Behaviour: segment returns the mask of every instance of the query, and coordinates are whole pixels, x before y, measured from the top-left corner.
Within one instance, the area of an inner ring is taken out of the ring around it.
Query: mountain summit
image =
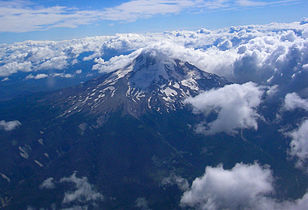
[[[223,86],[228,83],[226,80],[216,75],[205,72],[186,62],[168,57],[156,50],[148,51],[144,50],[130,63],[123,68],[119,69],[93,80],[87,82],[77,87],[67,89],[56,94],[57,103],[65,109],[61,116],[68,116],[80,112],[86,112],[94,114],[105,114],[119,109],[133,116],[137,117],[148,111],[167,112],[183,107],[183,100],[190,96],[194,96],[203,91]]]

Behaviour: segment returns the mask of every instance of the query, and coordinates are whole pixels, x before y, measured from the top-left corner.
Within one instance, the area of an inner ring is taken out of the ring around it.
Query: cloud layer
[[[227,85],[222,88],[216,89],[211,90],[203,93],[193,98],[189,98],[184,102],[192,104],[195,113],[202,113],[207,116],[213,112],[217,112],[217,119],[211,122],[206,122],[199,124],[196,130],[197,132],[202,133],[209,135],[215,134],[220,132],[224,132],[229,134],[233,134],[237,133],[237,129],[241,129],[250,128],[257,129],[258,127],[257,120],[259,116],[256,109],[261,102],[261,97],[264,91],[254,83],[251,82],[240,85],[238,84]]]
[[[102,72],[109,72],[122,67],[129,62],[143,49],[155,49],[170,57],[186,61],[205,71],[223,76],[233,82],[242,83],[253,81],[259,84],[287,86],[293,83],[294,91],[299,91],[295,88],[303,88],[308,77],[307,65],[308,55],[308,24],[304,21],[287,24],[276,24],[233,27],[211,31],[203,28],[197,31],[176,31],[153,34],[118,34],[114,36],[105,36],[55,42],[51,41],[28,41],[20,43],[0,45],[0,81],[7,82],[7,78],[19,72],[27,72],[29,77],[36,77],[36,75],[45,74],[49,76],[45,71],[67,74],[69,69],[76,70],[87,63],[88,67],[81,72],[88,72],[92,69]]]

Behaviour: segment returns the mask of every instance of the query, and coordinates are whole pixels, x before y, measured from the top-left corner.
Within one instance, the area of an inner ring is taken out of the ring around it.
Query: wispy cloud
[[[22,32],[35,31],[46,30],[51,28],[60,27],[65,27],[72,28],[98,20],[98,18],[95,11],[82,11],[75,9],[64,7],[57,6],[44,8],[45,7],[36,7],[27,3],[22,2],[18,1],[19,2],[12,2],[6,5],[2,1],[0,4],[0,32]]]
[[[297,0],[288,0],[272,1],[264,1],[248,0],[237,0],[236,3],[240,6],[248,7],[263,6],[279,4],[281,4],[294,2]]]
[[[112,8],[108,8],[102,12],[102,19],[121,21],[133,21],[140,18],[147,18],[159,14],[171,14],[178,13],[185,9],[192,7],[196,7],[203,0],[133,0]]]
[[[43,7],[35,4],[30,1],[17,0],[9,1],[0,1],[0,32],[22,32],[39,31],[62,27],[67,28],[74,28],[82,25],[94,23],[102,20],[126,22],[135,21],[139,19],[148,18],[158,15],[177,14],[189,10],[202,10],[207,9],[211,10],[215,9],[254,6],[262,6],[292,2],[297,0],[263,1],[241,0],[131,0],[113,7],[107,8],[100,10],[81,10],[77,8],[71,8],[63,6],[59,6]]]
[[[205,1],[204,3],[204,7],[211,9],[213,9],[226,8],[230,6],[230,0],[212,0],[210,1]]]

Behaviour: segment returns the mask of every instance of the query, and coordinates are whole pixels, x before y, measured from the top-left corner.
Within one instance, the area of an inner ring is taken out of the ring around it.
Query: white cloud
[[[276,94],[279,90],[279,86],[278,85],[274,85],[274,86],[269,87],[267,91],[266,92],[267,96],[271,96],[270,97]]]
[[[48,177],[50,178],[45,179],[39,187],[41,189],[54,189],[55,187],[54,178],[52,177]]]
[[[58,73],[54,73],[50,75],[53,77],[58,77],[67,78],[71,78],[75,76],[71,74]]]
[[[43,70],[55,70],[59,73],[65,73],[66,69],[83,62],[94,61],[93,69],[103,72],[109,72],[125,65],[132,60],[134,54],[143,48],[161,50],[165,55],[188,62],[205,71],[226,77],[230,81],[240,83],[251,81],[261,84],[285,86],[298,80],[308,78],[305,70],[308,57],[308,39],[303,36],[308,24],[297,23],[242,26],[233,27],[212,31],[204,29],[196,31],[178,31],[150,34],[118,34],[114,36],[105,36],[55,42],[51,41],[30,41],[12,44],[5,44],[0,46],[0,77],[6,77],[19,72],[35,72]],[[107,61],[106,57],[113,57]],[[83,69],[84,72],[90,69]]]
[[[40,7],[35,7],[34,3],[28,4],[23,1],[18,1],[14,1],[6,4],[4,2],[0,2],[0,23],[1,25],[0,32],[22,32],[46,30],[52,28],[66,27],[67,28],[74,28],[78,26],[96,22],[102,20],[125,21],[134,21],[140,18],[147,18],[156,15],[172,14],[177,13],[189,8],[198,8],[198,5],[204,1],[200,0],[131,0],[114,7],[101,10],[82,10],[75,8],[70,8],[62,6]]]
[[[161,186],[176,185],[180,190],[185,191],[189,188],[189,186],[188,181],[185,179],[176,175],[173,174],[168,177],[165,177],[162,181],[161,183],[163,185]]]
[[[94,60],[96,63],[92,68],[93,70],[97,70],[102,73],[104,72],[107,73],[123,68],[128,65],[131,64],[134,59],[139,55],[142,50],[143,49],[139,50],[138,50],[128,55],[124,55],[116,56],[112,57],[109,61],[104,61],[104,59],[100,58],[98,58]]]
[[[292,139],[291,143],[290,144],[290,155],[297,157],[298,161],[297,162],[297,166],[302,168],[303,167],[307,169],[308,172],[308,163],[307,165],[308,157],[308,120],[305,120],[299,127],[299,128],[293,131],[288,134]]]
[[[79,202],[89,204],[87,203],[92,202],[95,204],[96,201],[99,201],[103,199],[103,195],[96,191],[93,186],[88,181],[87,177],[84,177],[80,178],[76,177],[76,173],[74,173],[69,177],[65,177],[60,180],[60,183],[66,183],[64,182],[73,183],[75,186],[75,190],[70,192],[66,192],[64,198],[62,202],[65,204],[71,204],[69,203]]]
[[[207,116],[212,112],[217,112],[217,119],[209,123],[204,122],[198,125],[196,131],[203,134],[208,135],[217,134],[215,133],[224,132],[229,134],[233,134],[237,133],[237,129],[241,129],[250,128],[257,129],[258,127],[257,120],[259,116],[256,110],[261,102],[261,97],[264,91],[263,88],[257,86],[255,83],[250,82],[241,85],[237,84],[227,85],[222,88],[217,89],[213,89],[200,94],[197,97],[189,98],[184,102],[192,104],[195,113],[202,113]]]
[[[20,32],[37,31],[49,29],[51,28],[62,27],[74,28],[78,26],[90,23],[98,19],[97,14],[99,13],[96,11],[85,11],[59,6],[45,7],[36,7],[32,5],[29,5],[23,1],[14,1],[10,3],[6,1],[0,3],[0,26],[1,24],[0,32]]]
[[[113,20],[130,21],[134,21],[140,18],[146,18],[150,17],[154,15],[163,14],[161,15],[167,14],[178,13],[185,9],[192,7],[197,7],[199,3],[204,1],[198,0],[146,0],[148,1],[142,0],[133,0],[121,4],[118,6],[104,10],[102,14],[102,19]]]
[[[232,169],[226,171],[221,165],[215,168],[211,167],[206,167],[205,174],[201,177],[194,180],[190,189],[184,193],[181,199],[181,204],[184,206],[197,207],[201,209],[238,209],[240,208],[249,209],[258,204],[261,200],[263,196],[270,194],[273,190],[272,184],[273,178],[270,169],[261,167],[257,164],[252,165],[236,164]]]
[[[234,8],[252,6],[261,6],[291,3],[295,0],[284,0],[267,2],[265,1],[239,0],[210,0],[212,1],[204,0],[133,0],[127,1],[116,6],[99,10],[84,10],[76,8],[71,8],[63,6],[56,6],[44,7],[33,2],[27,1],[14,0],[12,1],[0,1],[0,26],[1,24],[0,32],[20,32],[39,31],[62,27],[69,28],[75,28],[79,26],[98,22],[103,20],[127,22],[151,17],[156,15],[177,14],[184,11],[201,11],[207,9]]]
[[[56,56],[58,57],[53,57],[39,65],[39,69],[63,69],[68,65],[67,61],[67,57],[65,56]]]
[[[46,74],[38,74],[34,76],[31,74],[27,76],[26,79],[37,79],[35,80],[46,78],[49,76]]]
[[[260,210],[264,209],[283,210],[291,209],[296,210],[303,210],[307,207],[308,199],[308,192],[301,198],[292,202],[293,201],[278,202],[270,196],[275,192],[273,186],[274,179],[271,171],[268,167],[263,167],[256,163],[249,165],[238,163],[231,170],[223,169],[222,165],[215,167],[206,167],[204,175],[194,180],[189,190],[186,191],[182,196],[180,204],[184,207],[191,207],[197,209],[210,209],[214,210],[223,209],[228,209],[232,210],[239,209],[253,209]]]
[[[11,131],[15,129],[20,126],[21,126],[21,124],[18,120],[10,121],[1,120],[0,123],[0,129],[2,129],[6,131]]]
[[[259,1],[243,0],[237,0],[237,3],[242,6],[263,6],[267,4],[268,3],[263,1]]]
[[[241,6],[249,7],[258,6],[263,6],[279,4],[283,4],[292,2],[296,2],[296,0],[287,0],[265,1],[249,0],[237,0],[236,2]]]
[[[303,210],[307,209],[308,203],[308,193],[306,192],[303,197],[298,199],[293,202],[285,202],[281,204],[278,204],[276,209],[279,210],[279,208],[285,210],[291,210],[289,209],[296,210]]]
[[[295,93],[290,93],[286,95],[284,101],[284,109],[287,110],[293,110],[298,108],[303,109],[307,111],[308,111],[308,101],[307,99],[303,99]]]
[[[25,61],[27,62],[18,62],[14,61],[12,62],[6,63],[2,66],[0,66],[0,76],[3,77],[8,76],[15,73],[19,71],[27,72],[31,71],[31,62]]]
[[[90,207],[97,207],[97,202],[101,201],[104,199],[103,195],[95,190],[93,185],[89,183],[87,177],[84,177],[80,178],[76,176],[76,172],[74,172],[71,176],[62,178],[58,181],[55,181],[53,177],[50,177],[44,180],[39,187],[40,189],[44,189],[51,190],[55,189],[62,183],[71,183],[73,187],[73,189],[74,190],[65,192],[64,195],[62,202],[62,208],[60,209],[85,209],[85,210],[89,208]],[[54,208],[52,203],[51,208],[54,209]]]
[[[206,1],[204,2],[204,6],[210,9],[212,9],[225,8],[229,6],[228,3],[231,1],[227,0],[213,0],[211,1]]]

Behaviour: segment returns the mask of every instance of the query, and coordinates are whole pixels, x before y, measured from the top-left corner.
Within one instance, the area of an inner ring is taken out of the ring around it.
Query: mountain
[[[205,166],[216,166],[222,162],[227,169],[239,162],[252,163],[256,160],[263,164],[270,164],[280,177],[276,184],[278,189],[277,198],[295,198],[303,192],[308,184],[302,173],[294,168],[293,163],[286,159],[287,142],[278,131],[279,126],[275,124],[271,125],[261,122],[258,132],[251,130],[243,130],[237,135],[227,135],[222,133],[211,136],[204,136],[195,132],[195,126],[207,117],[192,113],[191,107],[183,102],[187,97],[194,96],[211,89],[221,87],[230,83],[223,78],[203,71],[185,61],[170,58],[157,51],[143,51],[126,66],[76,86],[49,93],[43,93],[0,103],[0,115],[5,119],[18,119],[22,125],[13,131],[7,132],[0,130],[0,158],[2,162],[0,166],[0,195],[1,207],[9,209],[41,208],[46,209],[141,209],[178,209],[183,192],[193,180],[203,174]],[[274,138],[278,141],[267,142],[268,138]],[[214,112],[209,118],[217,117]]]
[[[201,92],[214,88],[221,87],[228,83],[226,80],[216,75],[205,72],[190,64],[176,59],[172,59],[157,51],[153,50],[151,51],[143,51],[129,64],[123,68],[117,70],[98,78],[85,83],[77,87],[60,91],[58,94],[51,96],[53,101],[57,101],[56,106],[61,107],[66,110],[60,115],[66,117],[78,112],[89,113],[100,115],[109,113],[122,108],[124,112],[133,116],[137,117],[149,111],[166,112],[183,108],[183,100],[188,97],[195,96]]]

